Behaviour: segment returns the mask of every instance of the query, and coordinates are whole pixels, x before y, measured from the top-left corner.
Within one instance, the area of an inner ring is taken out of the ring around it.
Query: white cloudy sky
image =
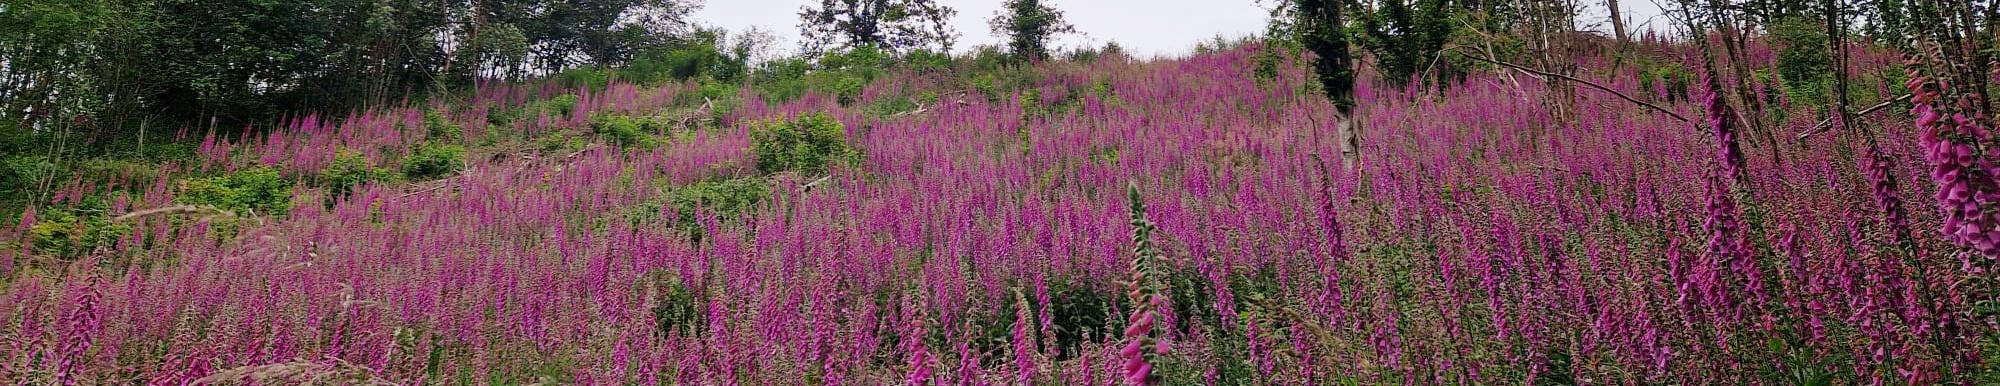
[[[1095,47],[1112,40],[1138,55],[1173,55],[1189,52],[1196,42],[1216,36],[1237,37],[1253,35],[1262,31],[1268,18],[1268,1],[1245,0],[1048,0],[1050,4],[1064,11],[1067,19],[1085,35],[1062,38],[1058,46],[1071,47],[1087,44]],[[797,14],[802,6],[819,0],[709,0],[696,16],[702,23],[737,31],[756,26],[779,37],[777,48],[790,51],[800,42]],[[959,11],[951,23],[961,35],[957,49],[962,51],[976,45],[997,43],[986,22],[999,7],[1002,0],[937,0]],[[1623,0],[1620,4],[1628,21],[1628,28],[1639,29],[1662,26],[1666,21],[1653,21],[1649,27],[1646,23],[1661,12],[1651,0]],[[1582,0],[1589,4],[1581,20],[1587,23],[1606,24],[1602,1]]]

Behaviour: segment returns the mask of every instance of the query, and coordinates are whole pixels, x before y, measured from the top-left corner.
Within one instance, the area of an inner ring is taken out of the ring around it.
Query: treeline
[[[296,112],[348,108],[421,97],[426,93],[467,84],[477,78],[510,79],[586,66],[615,66],[685,47],[712,47],[722,34],[694,27],[687,18],[696,5],[685,0],[81,0],[0,0],[0,119],[37,126],[60,122],[88,132],[146,120],[240,126]]]
[[[515,80],[584,68],[620,68],[629,81],[652,81],[701,75],[732,82],[747,74],[750,57],[770,43],[770,36],[754,30],[731,36],[727,31],[699,26],[690,16],[702,4],[692,0],[0,0],[0,121],[23,127],[93,132],[150,122],[162,125],[239,127],[307,111],[332,111],[413,100],[472,84],[476,80]],[[805,56],[863,47],[901,54],[950,52],[958,34],[946,21],[957,11],[930,0],[824,0],[799,12]],[[1008,46],[1036,60],[1047,57],[1045,46],[1056,34],[1073,32],[1055,9],[1035,0],[1009,0],[1008,11],[993,16],[995,32],[1017,36]]]

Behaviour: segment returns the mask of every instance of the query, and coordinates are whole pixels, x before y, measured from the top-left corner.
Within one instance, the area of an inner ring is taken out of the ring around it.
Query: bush
[[[435,141],[439,141],[456,142],[462,140],[462,128],[458,125],[450,121],[444,116],[442,112],[436,110],[426,111],[423,120],[427,135],[426,140]]]
[[[669,125],[654,117],[638,117],[621,115],[599,114],[592,118],[590,125],[593,133],[601,136],[622,148],[631,148],[635,147],[646,148],[657,146],[662,140],[658,135],[667,131]]]
[[[1831,50],[1829,40],[1818,20],[1801,17],[1784,18],[1772,28],[1773,39],[1782,44],[1777,53],[1777,72],[1785,87],[1786,94],[1798,102],[1811,105],[1825,105],[1830,99],[1830,75],[1833,69],[1832,59],[1827,53]]]
[[[886,73],[888,68],[897,61],[886,52],[873,48],[864,47],[855,49],[826,53],[813,62],[797,59],[783,59],[766,62],[756,75],[756,85],[766,98],[776,103],[796,99],[810,91],[833,96],[843,105],[851,104],[857,101],[866,86]],[[925,54],[912,54],[913,60],[921,61],[910,66],[922,69],[948,64],[949,57],[942,54]]]
[[[560,72],[552,77],[555,82],[566,87],[585,87],[593,89],[602,89],[608,85],[611,77],[611,72],[605,69],[594,67],[579,67]]]
[[[818,113],[799,117],[789,121],[765,123],[753,129],[751,133],[751,150],[760,172],[767,173],[794,171],[810,174],[824,173],[832,161],[853,157],[856,153],[845,142],[846,131],[842,124],[825,113]]]
[[[542,101],[531,104],[531,108],[547,113],[551,116],[565,118],[574,113],[576,108],[580,101],[578,96],[571,94],[565,94]]]
[[[58,170],[55,163],[44,155],[28,153],[17,153],[7,155],[0,159],[0,189],[0,193],[4,193],[10,196],[32,194],[38,183]]]
[[[667,49],[652,49],[641,53],[632,61],[618,72],[619,79],[630,82],[642,84],[654,84],[703,77],[725,82],[737,81],[747,70],[747,65],[741,60],[727,55],[712,44],[689,44],[682,47]]]
[[[120,239],[130,234],[132,227],[127,224],[113,222],[103,215],[87,215],[59,208],[53,208],[37,214],[37,222],[30,227],[27,240],[36,253],[65,259],[79,257],[101,248],[114,247]],[[87,205],[88,209],[102,210],[102,205]]]
[[[742,213],[755,208],[771,195],[771,189],[768,183],[761,178],[752,177],[735,179],[715,179],[667,189],[663,199],[649,201],[636,206],[627,215],[632,225],[636,227],[657,220],[663,220],[669,225],[687,232],[697,242],[703,239],[705,230],[700,223],[698,211],[717,216],[725,221],[737,219]]]
[[[369,183],[385,180],[390,177],[388,172],[375,167],[362,155],[353,151],[341,150],[330,165],[321,171],[319,178],[320,183],[327,188],[333,198],[343,197],[352,193],[356,187]]]
[[[183,204],[212,206],[219,209],[237,212],[259,213],[282,216],[287,213],[292,205],[292,181],[284,178],[275,168],[257,167],[217,176],[183,181],[181,194],[175,199]]]
[[[700,209],[723,217],[732,219],[759,204],[770,195],[770,186],[761,178],[740,178],[738,179],[705,181],[672,190],[670,194],[670,203],[683,224],[697,224],[696,210]]]
[[[916,50],[905,55],[903,61],[906,67],[918,73],[925,73],[941,71],[950,69],[953,63],[952,57],[947,53],[937,52],[929,50]]]
[[[403,162],[402,171],[407,178],[414,180],[432,179],[448,175],[458,171],[463,167],[464,147],[458,145],[425,143],[415,148]]]

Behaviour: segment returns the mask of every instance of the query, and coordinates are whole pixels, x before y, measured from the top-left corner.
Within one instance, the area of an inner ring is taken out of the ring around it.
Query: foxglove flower
[[[1996,187],[1993,165],[1985,159],[1981,146],[1988,138],[1987,129],[1974,117],[1947,104],[1953,87],[1943,78],[1932,76],[1924,71],[1923,63],[1914,55],[1909,58],[1907,87],[1912,91],[1912,113],[1921,132],[1918,140],[1931,166],[1931,176],[1939,189],[1934,198],[1944,215],[1942,230],[1947,240],[1968,248],[1988,258],[2000,256],[2000,215],[1987,207],[2000,201],[2000,187]],[[1961,107],[1969,107],[1970,103],[1960,102]]]
[[[1160,313],[1168,304],[1162,287],[1157,276],[1158,253],[1152,243],[1151,236],[1155,229],[1151,222],[1146,219],[1146,207],[1135,183],[1128,186],[1133,234],[1132,239],[1134,256],[1131,264],[1130,299],[1135,306],[1123,334],[1127,341],[1119,356],[1125,361],[1121,371],[1127,385],[1146,386],[1159,384],[1160,379],[1154,372],[1155,357],[1169,352],[1166,342],[1154,336]]]

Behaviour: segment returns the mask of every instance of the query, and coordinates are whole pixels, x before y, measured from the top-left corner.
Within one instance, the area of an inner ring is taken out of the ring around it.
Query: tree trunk
[[[1629,44],[1629,34],[1626,28],[1618,0],[1606,0],[1606,5],[1609,12],[1610,22],[1614,31],[1614,35],[1620,49],[1622,49]]]
[[[1302,29],[1304,44],[1319,57],[1314,64],[1314,70],[1326,96],[1335,107],[1334,122],[1336,139],[1340,148],[1343,168],[1353,169],[1359,165],[1360,128],[1355,122],[1354,108],[1355,80],[1354,62],[1345,35],[1342,13],[1343,2],[1332,0],[1296,0],[1298,24]]]
[[[1334,118],[1335,132],[1342,158],[1342,166],[1351,171],[1359,165],[1359,147],[1360,135],[1359,131],[1360,125],[1356,124],[1356,118],[1352,106],[1336,108]]]

